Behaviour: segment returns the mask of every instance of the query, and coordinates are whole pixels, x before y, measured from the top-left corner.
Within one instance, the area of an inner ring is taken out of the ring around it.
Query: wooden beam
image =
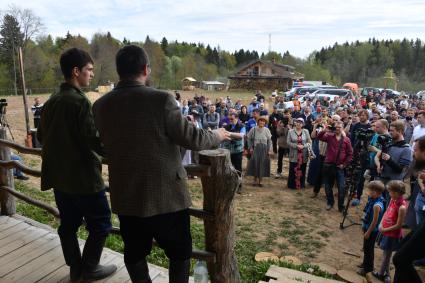
[[[214,214],[211,212],[201,209],[193,208],[189,208],[189,214],[192,216],[205,220],[214,220]]]
[[[216,259],[216,254],[213,252],[206,251],[204,250],[192,249],[192,253],[191,258],[197,259],[205,261],[214,263]],[[120,235],[120,229],[117,227],[113,227],[111,233],[111,234]],[[152,243],[152,244],[156,246],[158,246],[157,242],[154,239]]]
[[[5,186],[0,186],[0,190],[5,191],[19,199],[24,201],[35,206],[45,210],[53,215],[57,218],[60,218],[60,215],[58,209],[49,205],[46,204],[38,200],[33,199],[9,187]]]
[[[36,177],[41,177],[41,172],[42,171],[33,169],[22,164],[18,161],[14,160],[4,161],[0,160],[0,167],[10,169],[14,168],[18,169],[27,174]]]
[[[18,144],[2,138],[1,140],[0,138],[0,146],[2,146],[12,148],[18,151],[19,153],[30,154],[41,156],[42,152],[42,150],[38,148],[29,148]]]

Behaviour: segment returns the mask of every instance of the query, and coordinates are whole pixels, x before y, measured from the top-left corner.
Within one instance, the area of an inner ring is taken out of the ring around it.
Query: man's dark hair
[[[71,48],[66,51],[61,55],[60,60],[60,65],[62,73],[63,74],[65,79],[70,79],[72,76],[72,70],[76,67],[80,70],[89,63],[94,64],[94,62],[89,53],[83,50],[76,48]]]
[[[252,112],[256,112],[260,113],[261,112],[260,109],[256,108],[252,110]]]
[[[117,72],[121,80],[122,79],[134,79],[140,76],[143,72],[146,66],[149,66],[149,59],[147,54],[144,49],[138,46],[134,45],[127,45],[119,50],[116,56],[116,64]]]

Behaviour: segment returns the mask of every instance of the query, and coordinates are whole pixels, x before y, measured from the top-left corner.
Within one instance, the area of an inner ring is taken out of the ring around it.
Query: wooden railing
[[[236,171],[231,165],[229,152],[223,149],[200,151],[200,164],[185,166],[186,171],[193,176],[197,176],[201,178],[203,193],[203,209],[189,208],[189,215],[202,219],[204,223],[205,237],[205,250],[192,249],[192,258],[203,260],[207,262],[211,282],[240,282],[240,276],[234,251],[235,241],[233,200],[240,180]],[[41,156],[41,150],[24,147],[6,139],[6,132],[4,128],[0,128],[0,206],[2,215],[11,215],[16,213],[15,197],[30,204],[45,210],[60,219],[59,212],[57,208],[31,198],[15,190],[13,174],[11,169],[16,168],[29,175],[36,177],[41,177],[41,171],[30,168],[17,161],[12,161],[10,147],[21,153]],[[113,227],[112,234],[120,234],[119,227]]]

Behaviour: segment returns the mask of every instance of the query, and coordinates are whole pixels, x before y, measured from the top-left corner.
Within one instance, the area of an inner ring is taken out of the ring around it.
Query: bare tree
[[[10,5],[7,12],[13,16],[18,20],[21,31],[24,35],[23,46],[24,51],[29,40],[33,39],[37,35],[38,35],[44,31],[45,27],[40,17],[34,14],[33,10],[27,9],[22,9],[15,5]]]

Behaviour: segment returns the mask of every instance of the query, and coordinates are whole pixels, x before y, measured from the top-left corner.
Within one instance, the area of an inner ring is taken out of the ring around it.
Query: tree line
[[[166,89],[177,89],[181,87],[181,79],[187,76],[193,77],[199,81],[206,80],[223,80],[239,66],[256,59],[273,60],[296,67],[296,71],[304,74],[306,80],[324,81],[339,85],[345,82],[356,82],[362,85],[385,86],[384,76],[393,70],[399,80],[399,87],[406,90],[425,89],[423,79],[425,75],[425,48],[421,40],[379,40],[371,39],[369,41],[338,44],[313,52],[305,59],[297,58],[286,51],[281,53],[273,51],[259,54],[257,51],[240,49],[233,52],[222,50],[219,46],[213,47],[208,44],[169,41],[164,37],[159,42],[147,36],[144,41],[135,41],[125,38],[121,40],[114,38],[110,32],[94,34],[91,39],[68,33],[61,38],[43,34],[44,26],[43,21],[30,10],[12,6],[7,10],[1,11],[0,28],[0,89],[13,89],[15,82],[19,82],[17,48],[22,47],[24,56],[26,87],[40,93],[44,89],[55,88],[62,80],[58,57],[66,48],[77,47],[89,51],[95,62],[95,71],[94,86],[107,84],[119,81],[115,69],[115,54],[123,45],[134,44],[144,47],[150,58],[151,72],[151,84],[156,87]]]

